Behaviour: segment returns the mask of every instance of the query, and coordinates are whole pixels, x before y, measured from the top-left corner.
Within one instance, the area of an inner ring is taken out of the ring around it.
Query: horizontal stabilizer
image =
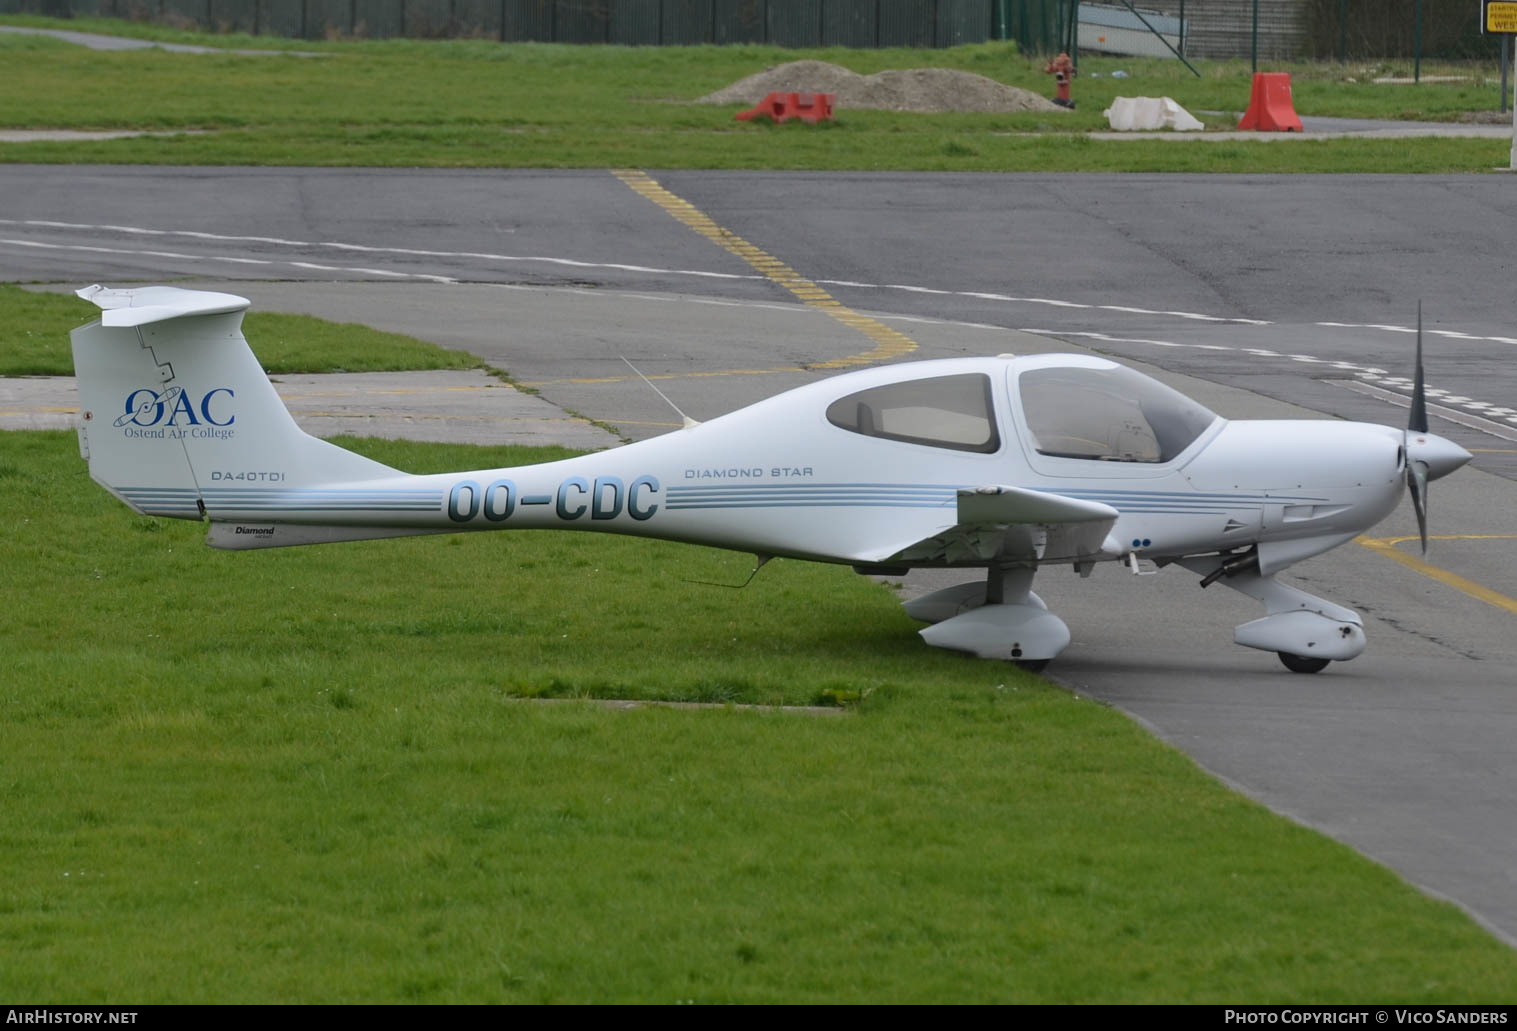
[[[76,295],[95,304],[102,309],[101,325],[112,328],[133,327],[185,316],[223,314],[247,309],[252,302],[237,295],[160,286],[131,289],[109,289],[97,284],[76,291]]]
[[[212,522],[207,539],[208,546],[223,550],[242,550],[296,546],[455,532],[451,528],[432,529],[362,526],[343,527],[280,523],[248,523]]]

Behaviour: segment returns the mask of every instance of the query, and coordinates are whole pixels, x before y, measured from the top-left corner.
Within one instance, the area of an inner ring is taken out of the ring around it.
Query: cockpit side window
[[[1040,455],[1103,461],[1165,463],[1178,456],[1217,419],[1216,414],[1182,394],[1132,370],[1119,366],[1106,369],[1083,367],[1058,367],[1029,370],[1020,376],[1020,397],[1032,444]]]
[[[869,436],[968,452],[993,453],[1001,447],[994,414],[989,376],[981,374],[965,374],[892,383],[850,394],[832,403],[825,412],[829,422],[840,428]]]

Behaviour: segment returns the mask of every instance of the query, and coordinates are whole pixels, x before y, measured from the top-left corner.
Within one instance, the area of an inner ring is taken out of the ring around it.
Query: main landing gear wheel
[[[1292,672],[1306,674],[1317,673],[1329,665],[1330,659],[1303,656],[1281,651],[1276,653],[1284,666]]]
[[[1041,673],[1050,663],[1051,659],[1029,660],[1019,660],[1015,659],[1011,661],[1019,669],[1033,673]]]

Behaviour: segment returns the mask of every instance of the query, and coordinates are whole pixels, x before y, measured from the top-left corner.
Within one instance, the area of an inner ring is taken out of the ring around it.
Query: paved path
[[[1284,142],[1332,139],[1402,139],[1430,137],[1512,139],[1514,127],[1510,121],[1500,124],[1339,118],[1319,116],[1299,116],[1303,127],[1302,132],[1238,131],[1229,117],[1226,121],[1217,111],[1196,114],[1210,129],[1186,132],[1166,131],[1098,131],[1088,134],[1093,138],[1106,140],[1161,139],[1168,141],[1225,141]]]
[[[426,372],[311,375],[280,374],[272,377],[276,390],[300,426],[310,434],[326,437],[342,434],[457,443],[555,445],[594,450],[620,443],[620,439],[581,417],[575,417],[536,396],[519,391],[483,371],[430,371]],[[74,377],[0,378],[0,429],[73,429],[79,409]]]
[[[63,30],[45,29],[0,25],[0,33],[6,33],[45,36],[96,50],[109,51],[156,49],[177,53],[202,54],[232,54],[256,56],[282,56],[321,57],[330,55],[315,52],[274,49],[224,48],[162,42],[132,37]]]

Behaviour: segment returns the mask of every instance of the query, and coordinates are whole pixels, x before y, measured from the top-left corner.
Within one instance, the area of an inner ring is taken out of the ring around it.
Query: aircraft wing
[[[1049,561],[1068,561],[1097,555],[1120,513],[1108,505],[1049,492],[1009,486],[988,486],[958,490],[956,523],[926,537],[871,552],[860,561],[881,564],[936,561],[973,563],[993,561],[998,558]]]

